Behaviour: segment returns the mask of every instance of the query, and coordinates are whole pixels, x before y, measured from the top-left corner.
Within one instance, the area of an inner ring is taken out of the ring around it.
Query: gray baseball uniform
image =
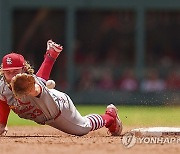
[[[16,99],[13,95],[13,94],[11,90],[8,86],[3,79],[1,79],[0,84],[0,99],[6,101],[11,109],[20,117],[25,119],[29,119],[34,121],[40,124],[46,124],[58,129],[64,132],[71,134],[78,135],[82,135],[86,134],[90,131],[92,130],[92,126],[91,121],[87,116],[83,117],[80,114],[77,110],[72,101],[68,95],[62,92],[60,92],[54,89],[48,89],[45,85],[42,79],[36,76],[34,76],[37,82],[41,87],[42,91],[40,95],[36,97],[30,96],[26,96],[20,99]]]

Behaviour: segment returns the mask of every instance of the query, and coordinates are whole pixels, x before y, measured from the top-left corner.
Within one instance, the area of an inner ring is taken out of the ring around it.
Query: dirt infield
[[[80,137],[69,135],[61,132],[53,128],[47,126],[33,127],[28,126],[24,127],[10,127],[7,136],[0,137],[0,154],[40,154],[51,154],[49,153],[58,154],[87,154],[96,153],[100,154],[104,154],[137,153],[152,153],[150,154],[156,153],[160,153],[167,154],[171,153],[176,154],[180,153],[180,142],[178,145],[177,143],[160,145],[161,144],[138,144],[128,149],[124,147],[121,142],[121,137],[113,137],[107,134],[106,129],[102,129],[94,132],[92,132],[87,135]],[[126,127],[124,131],[128,130]]]

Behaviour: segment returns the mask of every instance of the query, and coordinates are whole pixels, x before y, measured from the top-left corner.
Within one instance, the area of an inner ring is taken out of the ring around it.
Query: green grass
[[[123,122],[124,126],[135,126],[142,127],[151,126],[180,126],[180,105],[179,107],[165,106],[118,106],[119,111],[119,115]],[[86,115],[91,113],[95,113],[102,114],[105,112],[106,106],[102,106],[98,105],[99,106],[89,105],[77,105],[77,108],[81,115]],[[37,124],[28,120],[24,120],[19,118],[18,116],[11,112],[8,123],[9,126],[20,125],[37,125]]]
[[[180,126],[180,105],[179,107],[165,106],[118,106],[119,115],[125,126],[149,126]],[[105,106],[78,106],[78,108],[81,114],[84,115],[88,113],[92,113],[92,112],[96,113],[103,114],[105,110]]]

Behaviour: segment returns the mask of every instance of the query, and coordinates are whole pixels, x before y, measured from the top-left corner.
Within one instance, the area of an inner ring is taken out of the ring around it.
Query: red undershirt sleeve
[[[0,123],[6,125],[7,124],[7,120],[10,112],[10,109],[7,103],[5,102],[7,101],[4,101],[0,100]]]

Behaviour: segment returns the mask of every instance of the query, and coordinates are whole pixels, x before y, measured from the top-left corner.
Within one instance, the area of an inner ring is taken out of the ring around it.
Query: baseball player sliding
[[[0,71],[1,75],[0,86],[0,134],[3,135],[7,132],[7,127],[6,127],[9,114],[11,109],[21,118],[32,120],[39,124],[45,124],[53,127],[66,133],[80,136],[88,133],[95,130],[99,129],[104,126],[108,129],[111,134],[115,136],[121,134],[122,130],[122,125],[121,121],[118,116],[117,112],[117,108],[112,104],[108,105],[105,114],[101,115],[97,114],[92,114],[84,116],[84,117],[78,112],[71,99],[68,95],[62,92],[58,91],[54,89],[48,89],[46,86],[46,82],[49,78],[53,65],[56,59],[63,49],[62,46],[57,44],[50,39],[47,43],[47,48],[43,63],[36,74],[34,74],[34,70],[32,69],[30,64],[26,61],[22,55],[16,53],[12,53],[8,54],[3,57]]]

